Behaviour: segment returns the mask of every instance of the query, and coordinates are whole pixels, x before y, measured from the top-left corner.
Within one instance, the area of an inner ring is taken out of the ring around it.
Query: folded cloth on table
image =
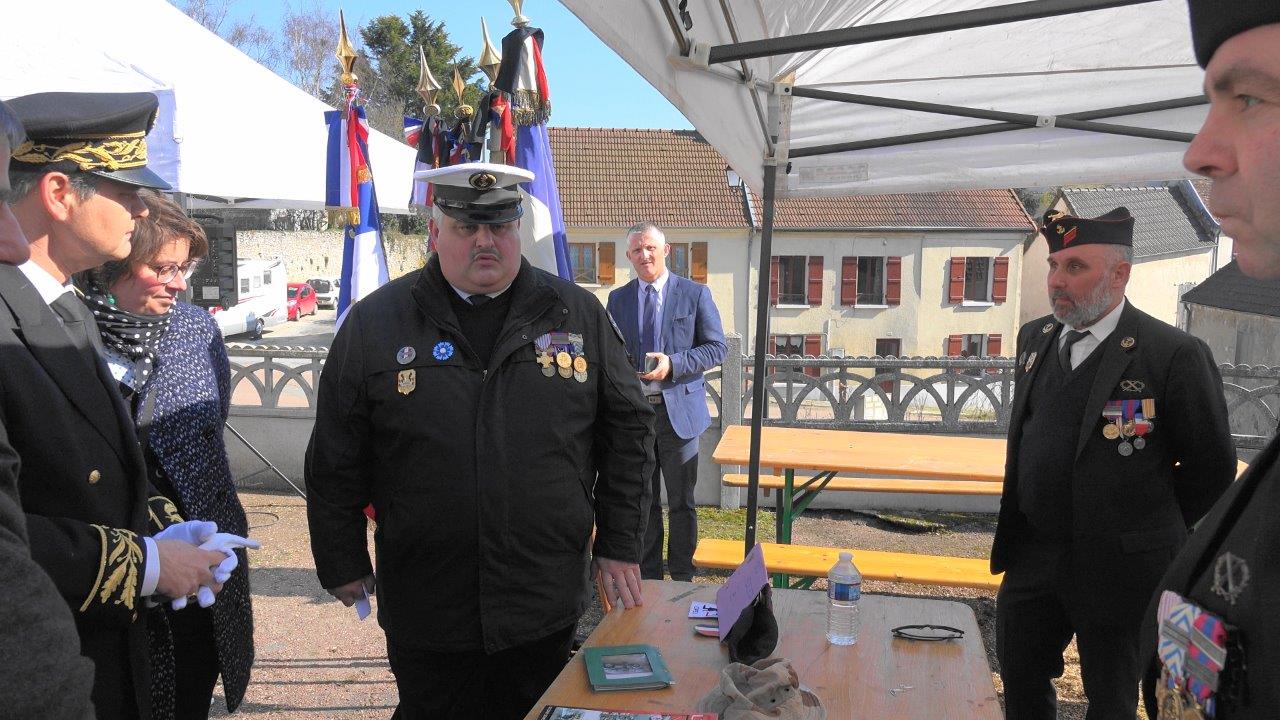
[[[826,720],[827,714],[818,697],[800,686],[797,673],[786,658],[769,658],[750,665],[732,663],[723,669],[718,685],[701,700],[697,707],[697,712],[718,713],[720,720]]]

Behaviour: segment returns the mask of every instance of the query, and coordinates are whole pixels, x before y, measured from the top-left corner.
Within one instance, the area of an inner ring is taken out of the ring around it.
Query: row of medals
[[[551,377],[557,373],[564,378],[572,377],[580,383],[585,383],[587,379],[588,362],[584,355],[580,354],[575,357],[566,351],[558,351],[554,355],[548,350],[544,350],[539,353],[538,362],[542,367],[542,372],[546,377]]]
[[[1135,419],[1123,421],[1118,417],[1115,421],[1107,423],[1103,428],[1102,434],[1108,440],[1115,440],[1123,438],[1117,447],[1118,453],[1126,457],[1132,455],[1135,450],[1143,450],[1146,446],[1146,439],[1137,433],[1137,423]],[[1155,423],[1151,418],[1154,414],[1154,400],[1143,400],[1144,411],[1150,410],[1151,415],[1146,415],[1146,428],[1143,434],[1152,432],[1155,428]]]
[[[1181,687],[1169,687],[1163,675],[1155,688],[1159,720],[1205,720],[1206,715],[1194,696]]]

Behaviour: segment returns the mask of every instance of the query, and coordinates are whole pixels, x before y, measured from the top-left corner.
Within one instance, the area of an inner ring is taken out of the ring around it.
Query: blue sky
[[[526,0],[522,12],[546,33],[543,57],[551,91],[553,109],[551,122],[553,126],[691,129],[683,115],[594,35],[576,17],[555,0]],[[511,29],[512,8],[506,0],[474,0],[470,2],[370,0],[319,0],[321,6],[330,11],[344,9],[349,31],[354,35],[357,27],[372,18],[386,14],[406,15],[419,8],[436,21],[443,21],[452,41],[463,47],[465,53],[477,58],[482,48],[479,19],[483,13],[495,46]],[[230,0],[231,14],[239,18],[251,17],[269,29],[279,28],[283,4],[277,0]],[[305,8],[315,0],[306,0]]]

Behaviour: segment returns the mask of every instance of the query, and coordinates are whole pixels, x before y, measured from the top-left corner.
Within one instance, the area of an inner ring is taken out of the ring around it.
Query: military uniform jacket
[[[1116,329],[1093,351],[1102,355],[1079,428],[1071,477],[1073,586],[1077,588],[1076,610],[1101,618],[1139,617],[1155,585],[1194,524],[1230,484],[1234,476],[1236,458],[1229,430],[1220,374],[1205,343],[1151,317],[1126,302]],[[1028,402],[1052,402],[1052,398],[1028,398],[1036,375],[1045,363],[1056,362],[1060,323],[1049,316],[1024,324],[1019,333],[1014,402],[1010,420],[1006,472],[991,563],[993,573],[1005,570],[1030,534],[1025,516],[1019,511],[1018,454]],[[1119,440],[1105,439],[1103,410],[1108,400],[1155,399],[1154,431],[1145,436],[1146,447],[1125,457],[1117,451]]]
[[[592,529],[595,555],[631,562],[640,560],[649,495],[654,418],[617,333],[598,299],[579,287],[523,263],[511,287],[510,311],[484,368],[460,331],[436,257],[422,272],[395,280],[353,306],[332,344],[319,384],[316,425],[307,451],[306,474],[311,541],[320,582],[331,589],[371,573],[363,508],[371,501],[376,511],[377,600],[380,623],[396,644],[437,651],[498,650],[532,641],[573,624],[586,608]],[[584,382],[544,372],[534,343],[548,333],[580,334],[586,366]]]
[[[107,367],[92,352],[86,334],[80,346],[18,268],[0,263],[0,419],[8,433],[8,441],[20,459],[19,490],[34,559],[48,573],[75,616],[83,653],[95,661],[101,681],[105,666],[119,674],[121,664],[130,663],[137,705],[147,717],[149,680],[147,638],[141,593],[146,552],[141,536],[149,532],[148,484],[143,458],[124,401],[110,389]],[[100,693],[111,691],[100,682],[93,693],[101,711]]]
[[[1169,589],[1216,615],[1238,629],[1245,662],[1242,674],[1228,673],[1235,688],[1224,683],[1215,716],[1219,720],[1230,720],[1274,718],[1280,705],[1280,595],[1280,526],[1275,522],[1280,513],[1280,438],[1274,436],[1266,449],[1260,452],[1246,473],[1230,487],[1199,524],[1158,585],[1143,620],[1141,647],[1142,657],[1156,664],[1157,610],[1161,591]],[[1229,565],[1221,562],[1228,550],[1237,560]]]

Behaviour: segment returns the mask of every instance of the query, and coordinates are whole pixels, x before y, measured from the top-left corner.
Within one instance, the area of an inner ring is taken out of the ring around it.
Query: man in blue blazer
[[[610,293],[607,309],[621,330],[646,396],[656,412],[656,464],[651,478],[652,496],[640,573],[644,579],[663,579],[663,527],[660,497],[660,475],[665,481],[669,510],[668,569],[673,580],[691,580],[694,572],[692,560],[697,540],[697,519],[693,496],[697,478],[699,436],[711,424],[705,396],[703,373],[722,363],[727,352],[720,317],[708,287],[669,272],[665,264],[670,251],[661,228],[647,221],[629,229],[627,255],[638,277]]]

